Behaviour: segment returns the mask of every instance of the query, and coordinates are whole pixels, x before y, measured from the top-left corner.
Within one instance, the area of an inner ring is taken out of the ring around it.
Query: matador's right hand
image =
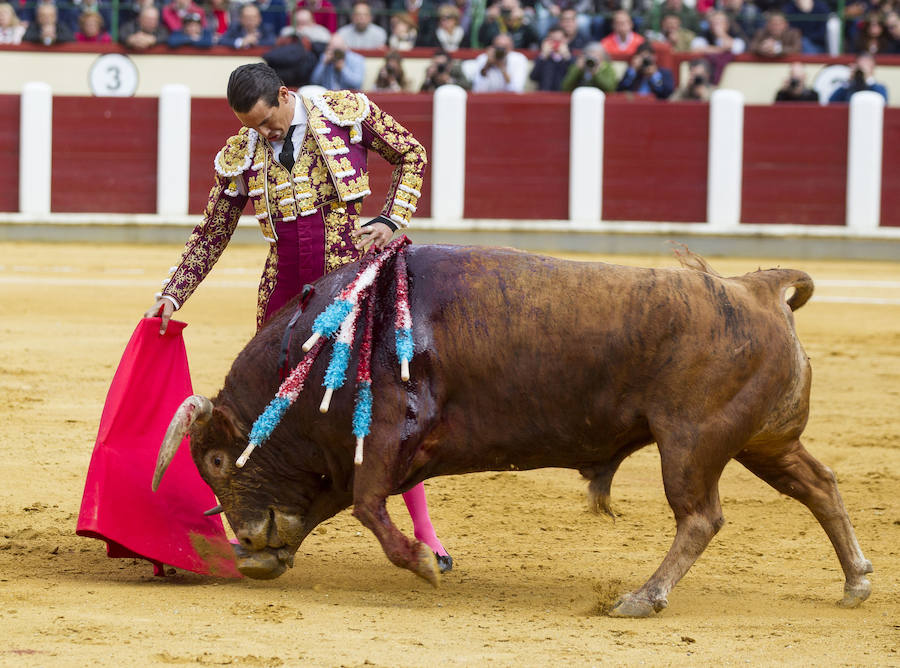
[[[175,309],[172,301],[164,298],[159,298],[152,307],[145,312],[144,318],[161,317],[161,323],[159,331],[160,335],[164,335],[166,331],[170,319]]]

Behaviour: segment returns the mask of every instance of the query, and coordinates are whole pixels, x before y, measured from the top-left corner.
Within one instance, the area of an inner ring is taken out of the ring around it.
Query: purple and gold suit
[[[307,111],[307,127],[297,159],[290,174],[277,160],[269,143],[254,130],[245,128],[230,138],[214,160],[216,179],[201,223],[192,231],[178,265],[174,267],[161,295],[170,298],[179,308],[208,274],[230,240],[248,198],[253,201],[254,210],[270,249],[259,286],[257,316],[258,327],[310,282],[359,257],[349,234],[358,226],[362,199],[370,193],[367,168],[367,149],[372,149],[395,166],[391,185],[382,214],[399,227],[407,227],[419,199],[427,159],[423,146],[403,127],[359,92],[329,91],[309,98],[297,96]],[[247,195],[241,194],[236,179],[243,179]]]

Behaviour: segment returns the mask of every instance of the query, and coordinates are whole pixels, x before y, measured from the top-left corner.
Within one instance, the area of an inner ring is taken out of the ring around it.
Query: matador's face
[[[261,97],[248,112],[234,112],[239,121],[246,127],[256,130],[262,136],[270,141],[278,141],[283,140],[293,120],[294,112],[295,98],[287,88],[283,86],[279,89],[278,98],[278,104],[272,107]]]

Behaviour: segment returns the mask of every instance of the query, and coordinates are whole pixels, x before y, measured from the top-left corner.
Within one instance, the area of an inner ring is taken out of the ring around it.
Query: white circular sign
[[[100,97],[110,96],[115,97],[129,97],[135,94],[138,83],[138,71],[132,60],[127,55],[111,53],[102,55],[92,64],[89,74],[89,85],[93,95]]]

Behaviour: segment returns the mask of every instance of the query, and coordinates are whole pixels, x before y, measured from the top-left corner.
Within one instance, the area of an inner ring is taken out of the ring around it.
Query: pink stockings
[[[429,546],[438,556],[444,556],[448,554],[437,537],[429,515],[426,497],[423,483],[420,483],[402,495],[413,522],[415,538]]]

